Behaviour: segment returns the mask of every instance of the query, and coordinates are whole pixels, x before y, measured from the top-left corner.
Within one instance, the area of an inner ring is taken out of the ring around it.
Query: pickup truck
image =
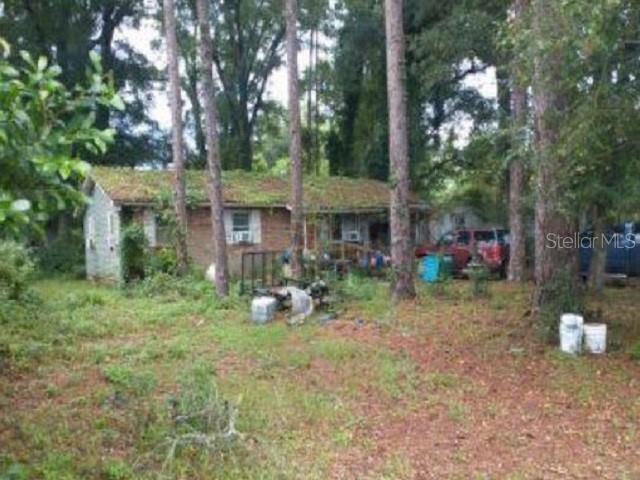
[[[432,253],[453,255],[454,261],[454,272],[460,274],[467,266],[475,255],[481,261],[486,264],[491,271],[505,276],[509,255],[508,231],[500,228],[486,228],[484,229],[463,229],[445,233],[436,243],[418,246],[415,252],[416,257],[420,258]]]
[[[616,225],[608,229],[604,235],[608,243],[606,246],[606,260],[605,273],[615,275],[640,276],[640,223],[629,222],[620,225]],[[583,276],[587,277],[590,267],[591,259],[593,252],[593,243],[588,240],[593,238],[593,232],[586,231],[580,234],[580,267]]]

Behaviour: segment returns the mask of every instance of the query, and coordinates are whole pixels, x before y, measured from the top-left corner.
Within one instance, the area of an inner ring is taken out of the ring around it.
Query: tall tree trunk
[[[389,144],[391,192],[390,211],[391,254],[394,277],[392,283],[392,296],[394,301],[415,297],[413,273],[414,256],[412,249],[409,202],[409,190],[410,186],[406,97],[405,82],[406,77],[405,66],[405,39],[403,29],[403,0],[385,0],[385,18],[388,102],[389,118]]]
[[[237,134],[238,148],[237,152],[240,161],[239,168],[249,171],[252,171],[253,151],[253,145],[252,140],[253,132],[253,128],[249,120],[249,114],[247,109],[248,101],[242,97],[239,107],[240,114],[237,126]]]
[[[212,42],[209,27],[209,9],[208,0],[197,0],[197,13],[200,32],[200,39],[199,46],[201,62],[201,79],[203,92],[206,128],[206,139],[209,192],[215,261],[215,284],[218,295],[227,296],[229,291],[228,280],[228,266],[223,209],[223,197],[221,171],[221,164],[217,126],[217,112],[215,100],[215,87],[212,75]]]
[[[509,218],[510,240],[510,255],[507,276],[508,280],[514,282],[523,282],[525,274],[525,266],[526,244],[524,227],[523,212],[524,163],[520,153],[512,156],[512,160],[509,166]],[[519,68],[516,59],[512,60],[511,73],[512,89],[511,96],[512,134],[511,147],[513,151],[522,152],[525,141],[525,133],[527,118],[527,101],[526,86],[522,85],[518,78]],[[529,0],[516,0],[514,6],[515,22],[521,21]]]
[[[319,63],[319,49],[318,30],[316,27],[315,34],[314,65],[314,69],[313,86],[315,94],[314,117],[314,127],[313,136],[315,167],[316,176],[320,174],[321,161],[320,154],[320,141],[319,137],[320,127],[320,122],[319,105],[320,97],[319,92],[320,88],[318,67]]]
[[[181,97],[176,30],[175,8],[174,0],[164,0],[163,4],[167,50],[168,71],[170,91],[170,103],[172,122],[172,154],[174,166],[174,185],[175,207],[178,229],[176,243],[178,272],[182,274],[186,272],[188,259],[186,238],[187,224],[185,170],[183,143],[182,102]]]
[[[194,65],[190,65],[184,56],[183,59],[187,65],[187,69],[185,87],[185,91],[191,105],[191,112],[193,116],[194,126],[195,141],[198,159],[196,163],[197,168],[202,168],[206,163],[207,154],[206,151],[206,141],[205,128],[202,121],[202,108],[198,93],[198,71],[197,62],[193,59]]]
[[[606,264],[606,246],[604,243],[604,221],[599,209],[594,206],[593,213],[593,229],[594,243],[592,249],[592,255],[590,264],[588,281],[590,290],[597,295],[603,294],[604,289],[604,280]]]
[[[561,54],[553,44],[549,49],[542,52],[538,50],[534,59],[533,103],[536,131],[537,176],[536,181],[535,226],[535,287],[533,299],[533,310],[540,313],[551,301],[558,282],[565,273],[567,281],[573,282],[577,273],[577,259],[576,250],[569,248],[560,248],[559,239],[570,237],[573,231],[570,219],[561,209],[562,194],[561,190],[562,164],[563,160],[556,148],[559,137],[558,131],[566,111],[566,96],[562,89],[562,59]],[[534,35],[541,45],[549,45],[549,39],[557,38],[562,35],[557,2],[553,0],[534,0]]]
[[[286,0],[286,39],[288,88],[289,130],[290,139],[289,152],[291,164],[291,249],[292,271],[294,277],[300,278],[302,274],[303,220],[302,156],[300,107],[299,102],[299,88],[297,58],[298,50],[297,27],[297,0]]]

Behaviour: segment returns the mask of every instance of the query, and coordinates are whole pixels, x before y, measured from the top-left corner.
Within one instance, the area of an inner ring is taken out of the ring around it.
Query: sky
[[[152,49],[152,42],[157,41],[160,35],[155,19],[146,18],[137,29],[130,26],[123,26],[116,32],[116,40],[126,38],[138,51],[148,57],[158,69],[166,69],[166,53],[164,49],[156,50]],[[155,119],[163,129],[170,130],[171,124],[170,109],[166,87],[159,85],[153,95],[153,103],[149,108],[151,118]],[[287,83],[286,66],[283,65],[272,74],[268,82],[266,92],[266,99],[276,101],[284,105],[287,105]],[[478,89],[485,97],[493,99],[497,98],[497,85],[495,75],[495,69],[491,68],[486,72],[469,76],[464,82],[469,86]],[[459,138],[463,141],[467,138],[472,125],[466,119],[461,119],[455,127]],[[301,73],[308,67],[308,50],[306,50],[304,42],[301,42],[303,46],[298,55],[298,68]],[[157,8],[157,0],[145,0],[146,8],[153,9]],[[325,39],[328,44],[331,39]]]

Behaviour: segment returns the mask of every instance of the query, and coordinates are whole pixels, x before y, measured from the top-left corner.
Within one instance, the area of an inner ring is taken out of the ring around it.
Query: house
[[[432,243],[436,242],[446,233],[462,229],[482,228],[487,224],[477,212],[476,209],[468,205],[456,205],[456,206],[431,212],[428,225],[429,236],[426,240]]]
[[[89,278],[119,280],[121,273],[119,246],[122,227],[132,221],[141,222],[150,247],[160,247],[167,242],[166,226],[159,214],[159,205],[171,199],[172,172],[118,168],[94,167],[85,185],[85,191],[91,200],[84,217],[86,271]],[[306,177],[304,185],[304,249],[311,251],[336,240],[385,249],[388,244],[389,229],[388,216],[390,190],[385,183],[373,180],[338,177]],[[232,171],[223,173],[224,218],[231,274],[238,274],[243,251],[284,251],[289,247],[290,209],[288,203],[290,186],[288,178],[253,172]],[[186,174],[188,209],[187,245],[190,257],[198,265],[207,268],[213,260],[212,230],[205,172],[192,170]],[[411,212],[416,242],[421,242],[422,231],[426,231],[426,208],[412,195]]]

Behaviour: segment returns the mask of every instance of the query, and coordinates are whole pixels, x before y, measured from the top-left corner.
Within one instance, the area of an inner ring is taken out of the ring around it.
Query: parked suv
[[[485,229],[464,229],[446,233],[441,237],[435,245],[425,245],[417,247],[415,253],[416,257],[422,257],[432,253],[451,254],[454,259],[454,270],[459,274],[469,263],[475,254],[488,266],[491,271],[505,275],[509,256],[508,231],[504,229],[494,228]]]

